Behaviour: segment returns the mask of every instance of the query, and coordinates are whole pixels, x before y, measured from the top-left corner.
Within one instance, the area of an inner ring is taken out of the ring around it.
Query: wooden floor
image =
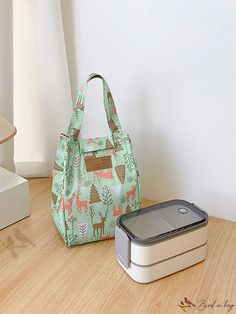
[[[229,313],[236,313],[236,223],[220,219],[210,218],[209,231],[209,242],[208,256],[204,262],[150,284],[139,284],[131,280],[117,263],[114,252],[114,240],[110,240],[78,246],[69,249],[65,247],[62,240],[58,234],[51,217],[50,208],[50,179],[36,179],[30,181],[30,187],[32,210],[31,216],[1,231],[0,232],[0,313],[101,313],[194,313],[200,313],[200,307],[194,307],[187,301],[190,301],[196,305],[202,300],[206,300],[206,304],[213,305],[202,313],[227,313],[230,309],[230,305],[235,304]],[[190,306],[182,309],[178,306],[181,301]],[[144,205],[151,203],[144,200]],[[217,308],[217,304],[222,306]]]

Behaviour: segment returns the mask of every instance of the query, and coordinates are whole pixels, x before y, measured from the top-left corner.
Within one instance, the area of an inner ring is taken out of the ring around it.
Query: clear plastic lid
[[[206,224],[208,220],[207,214],[194,205],[186,201],[180,200],[174,200],[155,205],[132,212],[123,215],[118,219],[117,224],[134,240],[140,242],[147,242],[156,241],[161,238],[173,235],[173,233],[182,233],[188,231],[189,229],[196,228],[203,224]]]

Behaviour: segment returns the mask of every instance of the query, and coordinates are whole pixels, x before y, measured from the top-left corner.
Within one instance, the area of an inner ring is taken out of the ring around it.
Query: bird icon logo
[[[27,249],[30,245],[30,247],[35,247],[36,245],[23,233],[18,229],[14,229],[13,231],[14,233],[14,237],[10,236],[6,236],[8,237],[2,242],[2,246],[9,250],[13,258],[17,258],[18,256],[16,249],[21,248]],[[16,238],[17,242],[15,240]],[[21,243],[18,243],[19,242]]]
[[[33,247],[35,247],[35,244],[26,236],[19,230],[18,229],[14,229],[14,235],[17,240],[22,243],[22,246],[23,244],[26,248],[28,244],[29,245]]]
[[[184,297],[184,301],[181,301],[180,304],[177,305],[185,312],[187,312],[186,309],[189,308],[193,308],[195,307],[195,303],[194,305],[187,297]]]

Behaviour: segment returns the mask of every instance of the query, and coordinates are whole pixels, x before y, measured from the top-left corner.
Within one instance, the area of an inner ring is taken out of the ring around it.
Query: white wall
[[[236,79],[236,2],[232,0],[226,1],[213,0],[205,1],[198,0],[170,1],[151,0],[143,1],[128,1],[89,0],[85,1],[74,1],[71,7],[64,8],[64,15],[68,17],[72,8],[74,35],[73,42],[77,52],[70,62],[77,68],[79,83],[91,72],[97,71],[106,77],[111,86],[123,127],[131,136],[136,157],[140,168],[144,197],[160,201],[175,198],[183,198],[197,203],[208,211],[211,215],[236,220]],[[94,90],[89,92],[87,104],[84,137],[108,134],[108,129],[105,124],[104,111],[101,111],[101,98],[97,101],[98,83],[92,83]]]

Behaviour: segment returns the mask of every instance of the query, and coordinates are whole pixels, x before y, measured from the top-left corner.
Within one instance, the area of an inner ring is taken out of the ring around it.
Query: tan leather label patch
[[[105,156],[101,157],[89,157],[85,158],[86,169],[88,173],[89,172],[102,169],[112,168],[111,156]]]

